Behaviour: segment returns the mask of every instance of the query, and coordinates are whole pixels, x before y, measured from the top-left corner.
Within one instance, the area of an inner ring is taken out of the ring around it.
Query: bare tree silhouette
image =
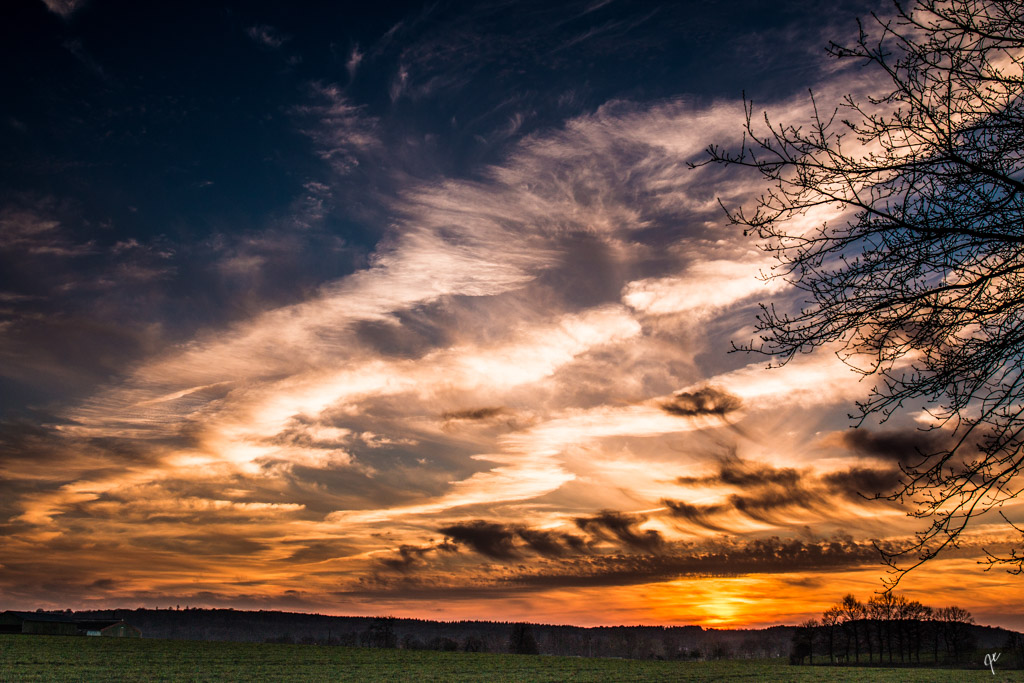
[[[509,651],[514,654],[538,654],[538,647],[531,628],[529,624],[523,623],[513,623],[511,629],[509,639]]]
[[[794,313],[763,304],[757,325],[761,339],[735,348],[770,355],[777,366],[815,348],[834,345],[841,359],[878,383],[853,417],[859,427],[870,415],[886,421],[898,409],[925,407],[948,439],[943,446],[907,454],[900,486],[885,497],[909,504],[912,514],[926,521],[914,543],[884,555],[891,568],[890,589],[903,575],[957,542],[970,519],[1020,495],[1024,420],[1024,17],[1019,0],[915,0],[910,7],[897,3],[891,16],[872,15],[850,47],[832,43],[827,51],[837,59],[861,61],[886,87],[875,97],[847,96],[837,108],[822,113],[811,92],[814,114],[808,127],[757,120],[748,101],[744,141],[738,151],[727,152],[713,145],[705,162],[755,168],[770,185],[751,210],[725,208],[732,222],[760,238],[762,248],[778,260],[768,278],[781,278],[808,294],[804,308]],[[847,211],[841,220],[806,231],[794,220],[821,206]],[[1005,564],[1013,574],[1024,572],[1024,555],[1015,549],[1007,555],[989,554],[989,564]]]
[[[977,647],[977,631],[974,627],[974,619],[968,611],[956,606],[934,609],[891,591],[872,596],[865,606],[852,594],[845,595],[841,601],[825,610],[820,621],[811,619],[792,630],[790,663],[802,664],[806,658],[813,663],[814,650],[827,655],[828,664],[847,664],[861,662],[861,653],[866,655],[866,663],[882,663],[906,665],[928,665],[963,663]],[[837,651],[835,647],[838,638],[842,640],[842,651]]]

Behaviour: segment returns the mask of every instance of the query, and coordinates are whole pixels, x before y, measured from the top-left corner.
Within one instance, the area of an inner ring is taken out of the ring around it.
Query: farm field
[[[389,681],[600,681],[821,681],[839,682],[868,681],[1024,681],[1024,671],[972,670],[794,667],[781,660],[731,660],[712,662],[672,662],[372,649],[300,645],[45,636],[0,635],[0,681]]]

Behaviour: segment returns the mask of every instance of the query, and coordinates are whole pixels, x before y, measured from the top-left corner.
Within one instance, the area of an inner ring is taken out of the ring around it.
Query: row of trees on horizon
[[[690,660],[785,657],[789,650],[793,626],[778,626],[767,629],[715,630],[695,626],[623,626],[585,627],[515,622],[466,620],[442,621],[389,617],[340,617],[314,614],[205,608],[173,609],[111,610],[75,613],[79,617],[122,618],[141,630],[146,638],[225,640],[421,650],[533,654],[590,657],[615,657],[635,659]]]
[[[941,663],[958,664],[974,653],[977,646],[972,627],[974,619],[968,611],[957,606],[933,608],[899,594],[888,592],[872,596],[865,604],[851,593],[824,611],[820,619],[810,619],[799,626],[794,633],[790,660],[793,664],[812,663],[840,664],[845,663],[932,664]]]

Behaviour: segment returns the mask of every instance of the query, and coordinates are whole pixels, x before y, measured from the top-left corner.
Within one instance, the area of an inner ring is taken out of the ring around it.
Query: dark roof
[[[80,623],[77,619],[72,616],[62,613],[38,612],[23,612],[8,610],[3,614],[13,615],[26,621],[56,623]]]
[[[99,631],[120,624],[128,625],[121,619],[80,619],[64,613],[38,612],[25,612],[9,610],[1,614],[13,616],[20,620],[39,623],[62,623],[73,624],[81,630],[86,631]]]
[[[105,620],[77,620],[76,622],[81,629],[88,630],[101,630],[119,624],[126,623],[122,620],[118,619],[109,619]]]

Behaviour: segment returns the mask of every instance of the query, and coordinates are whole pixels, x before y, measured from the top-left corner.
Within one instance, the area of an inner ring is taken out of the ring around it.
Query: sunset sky
[[[720,627],[798,623],[852,592],[867,600],[886,573],[873,544],[896,547],[922,526],[895,503],[862,498],[895,485],[898,463],[936,440],[921,405],[852,431],[848,415],[872,387],[826,348],[769,371],[764,358],[727,351],[752,337],[758,301],[795,310],[803,297],[786,283],[758,279],[773,263],[725,219],[719,204],[748,205],[763,188],[758,178],[715,166],[691,169],[709,144],[738,145],[745,94],[779,121],[806,121],[809,87],[824,107],[880,86],[874,74],[828,59],[824,47],[855,35],[857,17],[885,5],[801,1],[635,2],[622,0],[398,3],[86,0],[7,0],[0,8],[0,564],[0,609],[203,606],[453,619],[523,620],[578,624],[697,624]],[[1007,544],[1001,519],[982,517],[957,549],[906,577],[900,591],[931,606],[961,605],[981,623],[1024,628],[1024,581],[977,562]],[[804,219],[809,227],[844,216],[825,209]]]

